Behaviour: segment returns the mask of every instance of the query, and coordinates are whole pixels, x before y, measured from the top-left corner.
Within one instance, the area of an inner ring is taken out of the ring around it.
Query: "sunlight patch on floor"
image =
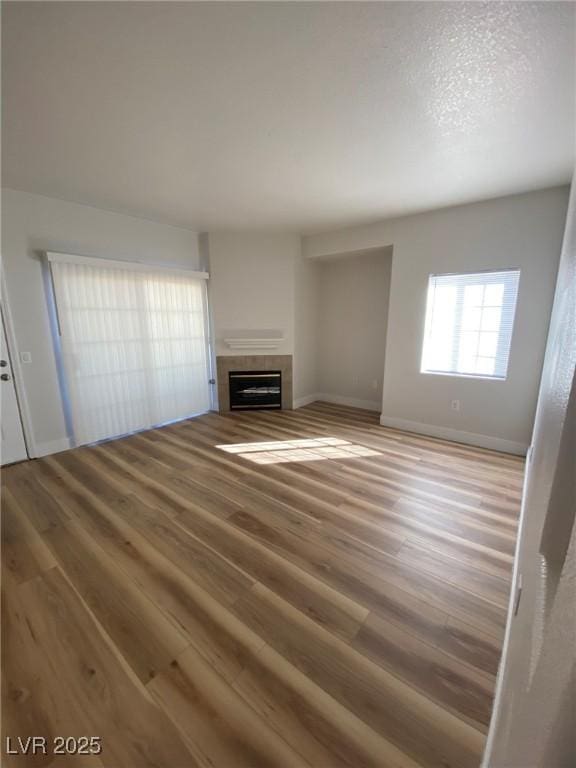
[[[324,460],[329,459],[344,459],[375,456],[380,455],[378,451],[337,438],[328,437],[326,438],[296,439],[292,440],[234,444],[226,444],[215,446],[220,450],[237,455],[258,464],[270,464]]]

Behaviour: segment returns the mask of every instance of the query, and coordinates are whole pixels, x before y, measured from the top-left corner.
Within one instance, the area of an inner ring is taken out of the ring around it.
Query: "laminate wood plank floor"
[[[374,413],[316,402],[296,411],[211,414],[162,428],[8,467],[2,473],[3,737],[46,736],[49,754],[4,755],[5,766],[79,765],[112,768],[248,768],[269,767],[476,768],[480,762],[488,726],[506,616],[524,466],[519,458],[383,428]],[[102,752],[99,756],[55,756],[50,746],[55,736],[101,736]]]

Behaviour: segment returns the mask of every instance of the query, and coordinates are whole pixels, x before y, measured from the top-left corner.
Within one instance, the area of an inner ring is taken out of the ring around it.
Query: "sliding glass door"
[[[165,270],[126,263],[49,254],[55,292],[63,362],[75,444],[80,445],[154,426],[207,411],[210,407],[205,280],[195,272]]]

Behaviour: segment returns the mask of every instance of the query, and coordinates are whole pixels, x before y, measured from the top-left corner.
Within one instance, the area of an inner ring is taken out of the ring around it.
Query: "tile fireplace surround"
[[[292,355],[259,355],[231,356],[221,355],[216,358],[218,394],[219,412],[226,412],[230,410],[228,375],[230,371],[277,370],[281,371],[282,377],[282,409],[293,409],[292,362]]]

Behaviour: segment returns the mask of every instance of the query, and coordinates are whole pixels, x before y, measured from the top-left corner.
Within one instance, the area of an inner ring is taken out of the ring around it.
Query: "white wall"
[[[318,326],[319,319],[318,302],[318,283],[319,271],[318,266],[313,260],[303,257],[300,249],[295,263],[294,350],[293,391],[295,408],[313,401],[318,390],[317,381]]]
[[[544,365],[534,431],[533,448],[527,470],[512,593],[514,597],[521,581],[522,593],[517,616],[510,612],[489,739],[483,765],[487,768],[560,768],[574,764],[576,749],[574,718],[576,708],[576,441],[576,192],[574,188],[569,214]]]
[[[300,237],[296,235],[276,235],[245,233],[209,233],[208,240],[211,300],[217,355],[236,355],[245,353],[228,348],[223,339],[243,331],[257,331],[276,330],[281,331],[284,339],[276,350],[269,350],[269,354],[294,354],[295,263],[300,254]]]
[[[41,253],[48,250],[193,268],[199,268],[198,236],[191,231],[41,196],[4,189],[2,193],[2,259],[18,352],[31,352],[32,364],[22,365],[24,392],[31,418],[34,444],[39,455],[63,449],[69,446],[56,367]]]
[[[296,407],[311,400],[316,390],[316,328],[317,324],[316,301],[316,264],[302,257],[300,236],[292,234],[229,233],[210,233],[202,237],[209,258],[210,290],[216,355],[256,354],[288,354],[293,356],[293,394]],[[282,342],[274,349],[235,350],[227,346],[223,339],[240,335],[257,337],[263,332],[277,331],[283,336]]]
[[[556,188],[452,208],[322,235],[304,238],[304,251],[310,258],[388,245],[394,246],[382,413],[382,423],[517,452],[525,450],[530,440],[568,199],[568,188]],[[420,367],[427,281],[430,273],[483,270],[510,266],[522,269],[508,377],[504,382],[468,378],[420,374]],[[461,411],[455,412],[449,407],[453,399],[461,400]]]
[[[318,331],[317,382],[318,392],[323,399],[341,399],[357,406],[380,411],[381,407],[392,256],[391,248],[318,260]]]

